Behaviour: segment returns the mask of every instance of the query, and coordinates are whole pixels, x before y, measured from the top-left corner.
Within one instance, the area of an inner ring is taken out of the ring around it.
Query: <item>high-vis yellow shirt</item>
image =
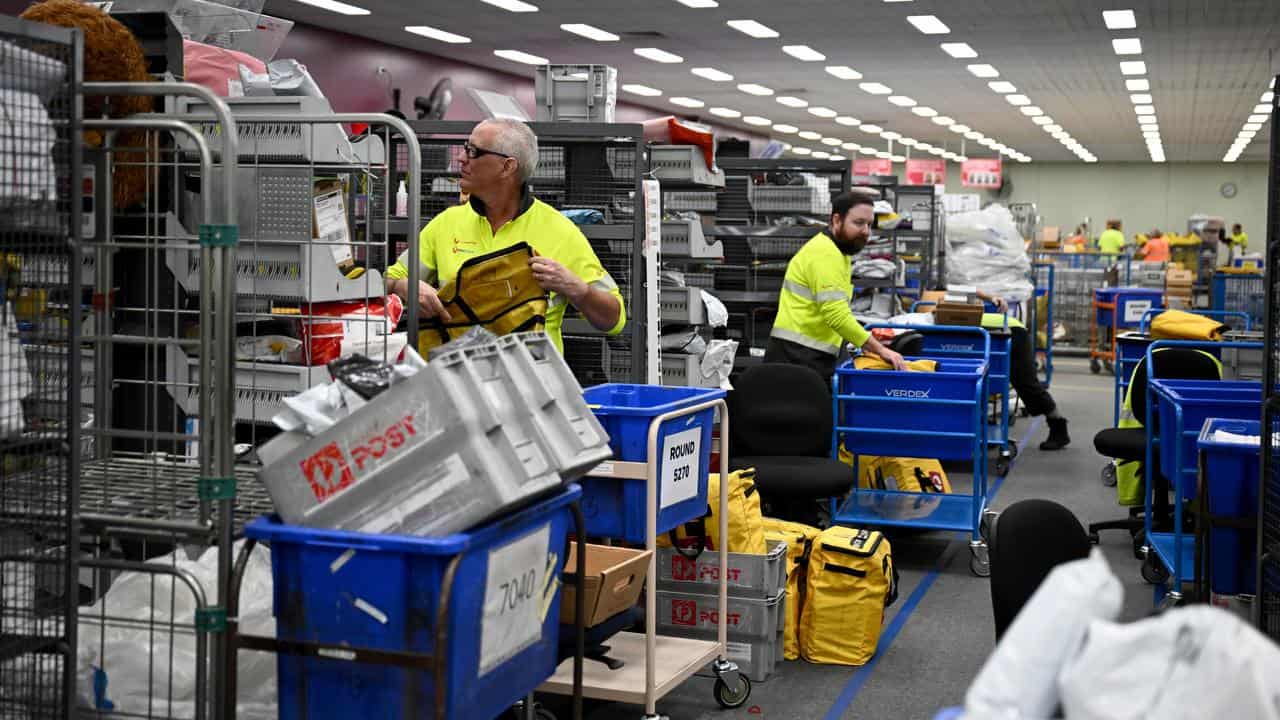
[[[475,197],[467,204],[449,208],[438,215],[420,232],[419,242],[420,278],[437,289],[455,279],[461,265],[468,259],[502,249],[522,241],[526,242],[539,254],[560,263],[592,287],[607,292],[617,298],[621,311],[616,325],[608,331],[611,336],[620,333],[626,322],[625,303],[616,283],[603,267],[588,241],[576,226],[552,207],[532,197],[526,190],[519,214],[494,233],[484,213],[484,204]],[[568,304],[567,298],[553,292],[549,298],[545,330],[557,348],[563,352],[562,327]],[[409,254],[407,249],[385,273],[388,279],[404,279],[408,277]]]
[[[1102,232],[1098,240],[1098,248],[1100,252],[1110,254],[1118,254],[1123,252],[1125,243],[1125,238],[1121,231],[1113,229],[1107,229]]]
[[[837,356],[844,340],[861,347],[871,336],[855,319],[850,306],[853,290],[851,276],[852,262],[826,233],[819,233],[811,239],[793,256],[788,265],[779,299],[779,306],[771,337]]]

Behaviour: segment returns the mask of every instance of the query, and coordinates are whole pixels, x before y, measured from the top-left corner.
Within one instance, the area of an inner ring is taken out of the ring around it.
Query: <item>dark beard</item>
[[[866,246],[868,238],[861,238],[852,242],[847,242],[837,238],[833,238],[837,246],[845,255],[856,255]]]

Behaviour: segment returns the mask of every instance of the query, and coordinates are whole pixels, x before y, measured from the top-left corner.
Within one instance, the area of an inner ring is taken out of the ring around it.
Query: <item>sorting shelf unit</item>
[[[726,174],[725,187],[719,192],[715,224],[704,230],[724,246],[724,262],[714,267],[713,293],[725,303],[730,315],[726,336],[739,342],[738,356],[748,356],[753,348],[762,350],[767,344],[787,263],[795,252],[829,222],[832,198],[852,187],[849,162],[803,159],[723,158],[719,164]],[[771,181],[791,178],[808,184],[774,185]]]
[[[880,231],[892,239],[894,251],[899,257],[908,256],[920,258],[914,261],[908,261],[904,289],[909,294],[919,296],[921,289],[943,287],[945,271],[945,216],[933,185],[897,185],[890,188],[891,201],[898,215],[911,220],[911,227],[901,227]]]

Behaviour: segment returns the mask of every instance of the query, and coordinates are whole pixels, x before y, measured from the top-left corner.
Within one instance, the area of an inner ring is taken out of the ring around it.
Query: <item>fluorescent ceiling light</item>
[[[801,155],[808,155],[812,152],[810,149],[802,147],[793,147],[791,151],[796,154]]]
[[[1155,115],[1156,112],[1154,106],[1150,105],[1139,105],[1134,107],[1135,114],[1146,116]]]
[[[1055,124],[1048,124],[1044,126],[1044,130],[1048,132],[1053,133],[1063,132],[1062,126]]]
[[[793,146],[789,143],[784,143],[786,142],[782,143],[782,146],[784,150],[790,150]]]
[[[991,64],[973,64],[967,66],[968,71],[975,76],[981,78],[990,78],[999,77],[999,72]]]
[[[481,0],[486,3],[514,13],[521,13],[534,12],[538,11],[538,7],[534,5],[517,0]]]
[[[638,84],[625,84],[620,87],[625,92],[646,97],[656,97],[662,95],[662,91],[658,89]]]
[[[1252,123],[1265,123],[1269,118],[1269,114],[1257,114],[1248,116],[1247,122]]]
[[[1148,131],[1143,133],[1144,138],[1149,139],[1159,139],[1161,134],[1157,131]]]
[[[687,97],[677,96],[668,99],[672,104],[688,108],[701,108],[705,106],[705,103],[699,99]]]
[[[812,153],[812,157],[819,159],[826,159],[830,157],[829,153],[821,150],[817,150]]]
[[[1029,105],[1031,101],[1027,96],[1019,94],[1005,95],[1006,101],[1012,105],[1019,106]]]
[[[428,26],[405,26],[405,31],[425,37],[447,43],[454,44],[463,44],[471,42],[470,38]]]
[[[949,27],[935,16],[931,15],[914,15],[907,17],[907,21],[922,33],[928,35],[946,34],[950,32]]]
[[[774,91],[770,88],[760,85],[752,83],[748,83],[744,84],[739,84],[736,88],[740,91],[751,95],[760,96],[768,96],[773,95]]]
[[[688,7],[697,9],[718,7],[718,2],[715,0],[678,0],[676,1]]]
[[[1025,116],[1033,117],[1043,115],[1043,110],[1037,106],[1025,106],[1020,108],[1020,110]]]
[[[1153,100],[1151,94],[1131,94],[1130,97],[1131,102],[1136,105],[1143,105],[1152,104]]]
[[[1064,142],[1070,138],[1070,135],[1064,131],[1056,131],[1051,134],[1053,138]]]
[[[833,146],[838,146],[842,145],[843,141],[841,139],[830,137],[824,137],[821,141],[824,145]]]
[[[829,108],[823,107],[810,107],[808,110],[809,113],[817,117],[829,119],[837,116],[837,112]]]
[[[997,141],[991,138],[982,138],[979,143],[989,148],[993,148],[997,145]]]
[[[863,77],[861,73],[846,65],[837,65],[835,66],[826,66],[825,71],[829,74],[843,80],[857,80]]]
[[[802,99],[790,96],[779,96],[775,99],[778,103],[787,107],[796,108],[802,108],[807,106],[808,102]]]
[[[862,154],[867,155],[873,156],[877,154],[877,152],[874,148],[864,147],[866,146],[860,148],[858,152]]]
[[[822,137],[820,133],[813,131],[806,130],[799,133],[799,137],[808,140],[818,140]]]
[[[915,147],[919,145],[919,141],[915,139],[911,138],[900,138],[899,143],[907,147]]]
[[[767,38],[774,38],[779,36],[778,32],[754,20],[746,19],[734,20],[727,21],[728,26],[751,37],[760,39]]]
[[[975,131],[971,131],[964,134],[964,138],[971,140],[979,140],[984,136],[979,132]]]
[[[782,47],[783,52],[799,60],[806,62],[816,62],[826,60],[826,56],[810,47],[805,45],[789,45]]]
[[[957,155],[956,160],[958,162],[966,162],[968,159],[968,157],[964,155]]]
[[[1052,124],[1053,121],[1051,117],[1047,116],[1041,116],[1037,117],[1033,117],[1032,120],[1035,124],[1042,126],[1046,126]]]
[[[1264,104],[1259,104],[1254,107],[1253,113],[1258,114],[1268,114],[1273,110],[1269,104],[1262,103]]]
[[[1135,55],[1143,53],[1140,38],[1117,38],[1112,40],[1114,52],[1118,55]]]
[[[656,62],[667,64],[681,63],[684,59],[680,56],[657,48],[648,47],[644,48],[636,48],[633,52],[637,55]]]
[[[1139,116],[1137,119],[1138,123],[1143,125],[1150,124],[1157,124],[1158,122],[1157,118],[1153,116]]]
[[[891,161],[892,155],[889,151],[885,151],[877,151],[874,156],[880,159],[890,159]]]
[[[1015,86],[1010,82],[1006,81],[994,81],[987,84],[992,91],[1002,94],[1015,93],[1017,90]]]
[[[1134,79],[1128,79],[1125,81],[1127,90],[1131,92],[1146,92],[1150,90],[1150,83],[1148,79],[1144,78],[1138,78]]]
[[[1269,105],[1273,102],[1274,98],[1274,91],[1268,91],[1263,94],[1260,98],[1260,102]]]
[[[922,152],[928,152],[934,147],[928,143],[923,142],[919,142],[915,145],[916,149]]]
[[[619,36],[596,27],[586,24],[561,24],[560,28],[565,31],[593,40],[601,42],[611,42],[620,40]]]
[[[862,123],[859,119],[848,116],[839,116],[834,119],[836,123],[844,126],[855,127]]]
[[[861,148],[861,145],[853,142],[846,142],[841,145],[842,149],[855,152]]]
[[[933,155],[938,156],[942,156],[946,151],[941,148],[933,147],[928,152]]]
[[[895,163],[903,163],[907,160],[904,156],[898,155],[892,155],[890,158],[891,161]]]
[[[798,128],[794,126],[786,124],[777,124],[773,126],[773,131],[784,134],[793,134],[798,132]]]
[[[940,46],[942,50],[953,58],[960,59],[976,58],[978,54],[973,48],[966,43],[960,42],[956,43],[942,43]]]
[[[913,99],[907,96],[895,95],[888,98],[890,103],[900,107],[913,107],[918,103]]]
[[[340,14],[352,16],[372,14],[369,10],[345,3],[334,0],[297,0],[300,2],[324,10]]]
[[[878,135],[884,129],[879,126],[872,124],[864,124],[860,126],[861,130],[869,134]]]
[[[829,159],[833,161],[843,161],[847,159],[847,158],[841,155],[831,155]]]
[[[971,128],[969,126],[961,124],[953,124],[949,129],[953,132],[960,134],[963,134],[971,131]]]
[[[1242,126],[1243,130],[1250,131],[1256,131],[1262,128],[1262,123],[1247,123]]]
[[[1133,10],[1129,9],[1111,10],[1103,11],[1103,17],[1106,27],[1111,30],[1131,29],[1136,28],[1136,18]]]
[[[1123,61],[1120,65],[1122,75],[1144,75],[1147,73],[1146,66],[1144,61]]]
[[[911,109],[912,113],[918,116],[928,118],[937,117],[937,111],[930,107],[924,106],[918,106]]]
[[[737,118],[741,116],[740,112],[733,109],[721,107],[713,107],[708,111],[713,115],[724,118]]]
[[[549,64],[549,60],[535,55],[516,50],[503,49],[494,51],[494,55],[516,62],[532,65],[545,65]]]
[[[1251,140],[1259,133],[1256,131],[1246,131],[1242,130],[1238,135],[1238,139]]]
[[[932,122],[940,126],[944,127],[948,127],[954,125],[954,120],[947,116],[940,116],[932,118]]]
[[[882,130],[880,135],[883,139],[892,141],[897,140],[901,138],[901,134],[896,132],[887,130]]]
[[[723,72],[715,68],[706,67],[691,68],[691,73],[695,75],[714,82],[728,82],[734,79],[733,75]]]
[[[892,89],[878,82],[866,82],[860,83],[859,87],[865,92],[875,95],[888,95],[892,93]]]
[[[772,124],[770,120],[766,118],[758,116],[747,116],[742,119],[745,124],[756,126],[768,126]]]

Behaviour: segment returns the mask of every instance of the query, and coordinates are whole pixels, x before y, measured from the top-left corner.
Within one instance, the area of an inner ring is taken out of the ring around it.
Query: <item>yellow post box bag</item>
[[[447,324],[438,318],[422,321],[418,343],[419,352],[425,359],[431,350],[461,336],[474,327],[481,326],[497,335],[544,330],[548,299],[547,293],[536,282],[529,267],[529,261],[535,254],[527,243],[522,242],[494,252],[468,259],[461,266],[455,279],[440,290],[438,295],[451,319]]]
[[[802,656],[809,662],[859,666],[873,658],[879,639],[885,610],[897,597],[897,574],[892,560],[890,542],[878,531],[833,526],[825,531],[814,541],[808,561],[805,595],[799,626],[799,644]]]
[[[731,472],[728,478],[728,551],[736,553],[767,554],[760,500],[754,481],[755,469],[745,469]],[[689,522],[657,539],[657,544],[662,547],[674,547],[685,557],[695,558],[704,550],[719,550],[719,531],[720,483],[718,474],[712,472],[709,476],[708,491],[708,509],[705,515]]]
[[[785,567],[786,577],[786,594],[784,628],[784,659],[794,660],[800,657],[798,634],[799,619],[804,602],[807,565],[813,541],[823,532],[817,528],[799,523],[765,517],[763,521],[766,541],[782,541],[788,543],[788,549]]]

